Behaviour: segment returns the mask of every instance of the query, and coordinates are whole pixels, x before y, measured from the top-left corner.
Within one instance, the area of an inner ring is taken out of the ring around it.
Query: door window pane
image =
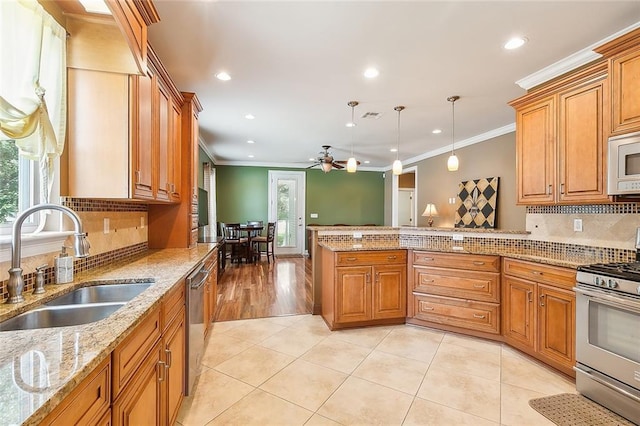
[[[292,247],[296,246],[297,222],[296,181],[292,179],[278,179],[277,184],[278,193],[277,198],[277,247]]]

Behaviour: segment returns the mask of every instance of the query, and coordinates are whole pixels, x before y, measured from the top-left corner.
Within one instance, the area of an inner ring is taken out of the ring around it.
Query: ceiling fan
[[[312,165],[306,168],[311,168],[319,165],[324,173],[328,173],[333,168],[340,169],[344,169],[344,165],[348,161],[340,160],[334,160],[334,157],[328,152],[331,146],[327,145],[322,145],[323,151],[318,152],[320,154]],[[358,160],[357,165],[361,164]]]

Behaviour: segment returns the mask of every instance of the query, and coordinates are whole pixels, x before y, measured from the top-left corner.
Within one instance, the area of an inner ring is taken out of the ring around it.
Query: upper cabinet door
[[[173,151],[172,144],[172,117],[171,113],[173,108],[169,92],[165,87],[161,80],[158,80],[157,103],[158,110],[157,113],[157,127],[158,136],[157,165],[154,169],[156,173],[157,187],[156,200],[169,201],[170,197],[172,179],[170,176]]]
[[[153,114],[154,108],[157,101],[156,90],[156,77],[154,72],[150,67],[144,76],[133,76],[132,110],[131,130],[132,140],[132,164],[133,198],[154,199],[153,186],[153,156],[155,132]]]
[[[605,78],[601,80],[560,94],[559,99],[559,130],[558,134],[559,142],[559,202],[606,202],[608,199],[605,188],[606,164],[606,140],[604,128],[604,121]]]
[[[640,131],[640,49],[638,49],[614,58],[610,61],[612,96],[612,134],[619,134]]]
[[[553,97],[548,97],[517,110],[516,115],[516,152],[517,164],[518,198],[518,204],[550,204],[554,202],[555,194],[555,128],[555,103]]]

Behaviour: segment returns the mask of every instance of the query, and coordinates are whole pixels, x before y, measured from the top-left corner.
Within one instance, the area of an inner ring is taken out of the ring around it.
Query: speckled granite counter
[[[318,245],[331,251],[360,251],[383,250],[409,249],[416,250],[422,250],[438,252],[459,253],[494,255],[513,258],[556,266],[565,267],[575,269],[579,266],[589,262],[581,263],[568,261],[533,255],[523,252],[502,251],[494,250],[477,250],[471,251],[437,247],[408,247],[398,243],[370,242],[363,242],[362,244],[342,243],[333,243],[319,242]]]
[[[195,249],[182,249],[151,250],[144,255],[78,274],[72,284],[46,286],[46,293],[38,296],[25,294],[26,302],[16,305],[0,304],[0,320],[5,319],[89,282],[108,282],[128,280],[154,279],[154,284],[106,319],[84,325],[32,330],[0,332],[0,425],[17,424],[38,424],[81,381],[131,332],[144,316],[160,303],[162,296],[187,275],[217,244],[199,244]]]

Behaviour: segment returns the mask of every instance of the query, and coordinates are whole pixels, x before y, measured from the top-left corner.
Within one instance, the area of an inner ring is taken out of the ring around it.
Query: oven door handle
[[[639,403],[640,403],[640,398],[624,389],[613,385],[601,379],[595,375],[591,373],[591,372],[577,366],[574,366],[573,369],[577,372],[587,375],[591,379],[596,382],[616,392],[621,393],[627,397]]]
[[[587,290],[581,287],[575,287],[572,289],[576,292],[588,297],[598,299],[603,302],[609,305],[614,306],[620,307],[640,314],[640,304],[636,301],[629,301],[623,298],[614,296],[603,292]]]

